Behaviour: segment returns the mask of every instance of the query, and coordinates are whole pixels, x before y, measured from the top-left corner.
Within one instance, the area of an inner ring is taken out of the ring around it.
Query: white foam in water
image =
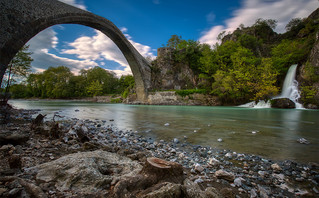
[[[255,108],[271,108],[271,105],[269,99],[266,103],[264,100],[260,100],[254,107]]]
[[[264,100],[260,100],[256,105],[256,102],[255,101],[251,102],[241,105],[239,105],[239,107],[254,108],[271,108],[271,106],[270,101],[265,102]]]

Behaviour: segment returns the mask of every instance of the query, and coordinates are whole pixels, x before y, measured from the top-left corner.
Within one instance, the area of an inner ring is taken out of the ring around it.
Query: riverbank
[[[42,196],[56,197],[89,196],[93,194],[111,198],[118,183],[129,176],[134,177],[144,165],[147,158],[154,157],[182,164],[185,178],[182,183],[177,184],[173,182],[153,184],[159,188],[151,190],[159,194],[165,192],[180,193],[199,193],[208,198],[209,193],[216,195],[233,197],[237,194],[241,197],[267,197],[318,196],[319,168],[316,163],[302,164],[291,161],[275,161],[254,155],[236,153],[232,151],[189,144],[187,140],[174,138],[171,142],[145,137],[134,131],[120,130],[113,126],[113,120],[79,120],[75,118],[65,120],[56,116],[53,121],[48,121],[30,129],[32,121],[31,114],[36,111],[16,110],[12,109],[10,122],[1,126],[1,138],[9,137],[13,138],[2,142],[0,151],[2,156],[0,164],[1,168],[0,189],[1,196],[6,197],[15,196],[40,190]],[[141,197],[156,197],[149,193],[150,187],[139,191]],[[97,154],[109,158],[111,154],[115,160],[108,162],[102,157],[96,157]],[[127,194],[137,194],[131,189],[125,189]],[[84,164],[73,162],[75,158],[80,158]],[[47,174],[43,174],[48,170],[53,170]],[[78,134],[82,130],[82,137]],[[190,192],[185,189],[194,189]],[[94,174],[98,170],[99,174]]]

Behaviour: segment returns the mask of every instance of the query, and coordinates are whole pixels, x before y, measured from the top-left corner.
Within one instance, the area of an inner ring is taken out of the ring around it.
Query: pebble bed
[[[288,160],[282,161],[276,161],[264,158],[256,155],[237,153],[233,151],[197,145],[192,145],[187,142],[187,137],[180,139],[175,138],[170,141],[166,141],[157,139],[153,139],[140,132],[129,130],[120,130],[111,123],[115,120],[81,120],[74,118],[66,118],[59,117],[57,112],[54,122],[58,122],[60,130],[63,131],[63,136],[58,140],[46,142],[46,144],[50,143],[73,152],[86,150],[99,149],[110,150],[129,157],[138,160],[138,155],[142,153],[146,157],[156,157],[167,160],[180,163],[185,169],[185,173],[189,179],[197,183],[204,189],[211,186],[219,189],[227,187],[238,197],[293,197],[297,196],[314,197],[319,197],[319,164],[313,163],[303,164]],[[31,121],[30,111],[21,111],[15,118],[17,120]],[[90,139],[84,143],[78,140],[76,132],[80,127]],[[28,140],[30,148],[37,147],[35,139]],[[53,160],[62,155],[49,155],[49,160]],[[46,121],[44,125],[49,126],[52,121]],[[7,124],[7,127],[14,126],[16,124]],[[38,157],[44,158],[47,154]]]
[[[81,125],[85,126],[90,134],[91,142],[101,145],[131,151],[128,153],[146,152],[151,156],[179,163],[189,171],[189,176],[193,181],[207,187],[212,185],[216,182],[230,187],[237,188],[239,193],[244,194],[249,194],[250,197],[279,197],[302,196],[319,196],[318,184],[319,182],[319,167],[317,163],[301,164],[290,160],[282,161],[275,161],[254,155],[237,153],[233,151],[196,145],[189,144],[186,137],[182,140],[175,138],[169,142],[162,140],[158,140],[145,136],[137,131],[127,130],[120,130],[116,127],[110,124],[113,120],[109,121],[103,120],[84,120],[72,119],[68,123],[64,123],[64,127],[67,128],[76,125]],[[215,174],[219,169],[231,175],[228,177],[219,177]]]

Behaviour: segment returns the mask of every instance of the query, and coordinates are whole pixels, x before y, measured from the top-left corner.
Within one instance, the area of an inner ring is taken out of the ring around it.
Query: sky
[[[269,19],[274,19],[278,21],[275,31],[279,33],[285,32],[285,25],[293,18],[304,18],[310,15],[319,5],[319,0],[226,0],[222,1],[212,0],[60,0],[60,1],[88,11],[103,17],[113,22],[140,53],[145,57],[156,58],[158,48],[164,46],[172,35],[177,35],[186,40],[190,39],[209,44],[212,46],[216,43],[218,34],[223,31],[230,32],[234,30],[241,24],[245,26],[249,26],[255,23],[258,18]],[[74,74],[78,74],[81,69],[88,69],[97,66],[115,72],[118,76],[131,74],[130,68],[122,53],[112,41],[102,33],[94,29],[85,26],[69,24],[60,24],[48,28],[44,30],[31,39],[27,44],[30,45],[29,50],[34,53],[30,56],[34,59],[32,66],[34,72],[41,72],[51,66],[67,66]]]

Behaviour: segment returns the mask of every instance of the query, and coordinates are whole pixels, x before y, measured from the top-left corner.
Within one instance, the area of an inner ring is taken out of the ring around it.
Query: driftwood
[[[43,123],[43,119],[44,119],[46,115],[39,114],[32,122],[31,127],[31,129],[35,129],[35,128]]]
[[[118,182],[114,187],[113,192],[114,197],[119,197],[117,198],[125,197],[128,195],[146,194],[142,192],[150,187],[160,185],[160,183],[169,182],[178,184],[182,184],[184,180],[183,168],[180,164],[173,162],[163,160],[155,157],[151,157],[146,160],[145,164],[140,173],[133,177],[128,178],[124,180]]]
[[[57,139],[60,138],[62,132],[61,131],[59,127],[59,124],[54,122],[53,121],[52,126],[49,133],[51,138]]]

